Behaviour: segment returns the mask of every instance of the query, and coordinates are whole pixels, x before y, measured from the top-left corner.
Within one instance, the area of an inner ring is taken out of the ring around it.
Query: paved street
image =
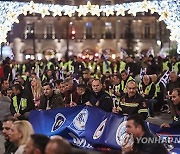
[[[158,124],[156,125],[161,125],[163,123],[171,123],[172,121],[171,115],[166,113],[160,113],[159,115],[152,118],[148,118],[148,120],[147,121],[151,123]]]

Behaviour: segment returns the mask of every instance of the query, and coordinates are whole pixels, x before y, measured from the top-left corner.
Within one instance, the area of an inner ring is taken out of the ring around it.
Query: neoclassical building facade
[[[12,47],[15,54],[15,59],[19,61],[23,61],[24,59],[31,58],[41,59],[45,57],[46,59],[55,57],[59,59],[65,55],[68,51],[69,56],[74,55],[82,55],[82,51],[87,50],[93,50],[96,52],[101,52],[107,50],[114,51],[117,56],[123,55],[121,49],[132,52],[136,54],[140,54],[146,51],[152,47],[156,54],[164,44],[170,44],[169,37],[169,32],[166,28],[166,25],[162,22],[158,21],[158,14],[152,14],[148,13],[138,13],[136,17],[126,14],[126,16],[112,16],[106,17],[103,13],[100,17],[94,16],[78,17],[76,14],[72,17],[64,16],[58,17],[60,16],[53,17],[52,15],[42,18],[39,14],[27,15],[28,16],[20,15],[18,24],[14,24],[12,29],[8,35],[8,40]],[[87,3],[83,1],[73,0],[67,1],[63,0],[60,5],[66,4],[73,5],[78,5]],[[121,3],[117,0],[112,1],[91,1],[91,3],[102,5],[108,4],[108,5]],[[61,1],[48,0],[47,3],[58,3]],[[124,2],[129,2],[125,0]]]

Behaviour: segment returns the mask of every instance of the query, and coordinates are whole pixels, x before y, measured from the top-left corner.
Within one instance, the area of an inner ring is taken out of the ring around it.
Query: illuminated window
[[[53,24],[47,24],[46,27],[46,34],[47,34],[46,38],[49,39],[47,38],[52,39],[53,33]]]
[[[33,24],[27,24],[26,27],[26,33],[31,34],[34,32]]]
[[[105,0],[105,5],[111,5],[112,4],[111,0]]]
[[[55,0],[46,0],[46,3],[55,4]]]
[[[92,23],[91,22],[87,22],[86,25],[86,38],[92,38]]]
[[[66,0],[65,3],[67,5],[73,5],[73,1],[71,0]]]
[[[46,30],[47,34],[52,34],[53,32],[53,24],[47,24],[46,26]]]
[[[148,23],[146,23],[144,29],[144,33],[145,37],[144,35],[145,38],[150,38],[150,24]]]
[[[105,38],[108,38],[106,39],[111,38],[112,38],[112,23],[110,22],[105,22]]]

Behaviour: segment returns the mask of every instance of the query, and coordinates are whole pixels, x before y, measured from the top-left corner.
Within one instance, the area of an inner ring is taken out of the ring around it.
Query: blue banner
[[[126,121],[127,117],[119,116],[113,113],[107,113],[102,110],[95,107],[91,107],[83,105],[81,106],[77,106],[72,108],[66,107],[68,108],[61,108],[53,110],[41,111],[31,111],[30,116],[30,121],[36,133],[44,134],[48,136],[59,135],[65,138],[70,142],[75,145],[82,148],[90,148],[105,147],[113,149],[121,149],[122,142],[123,138],[122,138],[125,133],[126,129]],[[157,135],[164,140],[170,139],[167,145],[168,149],[175,152],[180,152],[180,129],[161,129],[158,125],[147,123],[147,126],[152,133]]]

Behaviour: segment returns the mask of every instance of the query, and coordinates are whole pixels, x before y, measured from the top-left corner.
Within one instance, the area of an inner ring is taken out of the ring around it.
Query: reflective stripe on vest
[[[122,90],[125,94],[127,90],[126,89],[126,85],[125,85],[123,80],[122,79],[121,84]],[[130,76],[129,76],[127,81],[126,84],[131,80],[132,80],[134,79]]]
[[[155,86],[156,90],[155,88],[155,93],[154,97],[157,97],[157,95],[160,91],[160,86],[158,82]]]
[[[142,83],[139,83],[139,86],[140,94],[144,95],[148,95],[151,89],[153,83],[152,83],[145,88],[145,91],[143,91]]]
[[[180,63],[180,62],[176,62],[174,66],[174,69],[177,74],[178,74],[179,70],[178,66]]]
[[[130,107],[136,107],[140,104],[138,103],[134,103],[136,102],[132,103],[120,102],[120,105]]]
[[[22,77],[25,82],[27,80],[27,76],[25,75],[20,76]]]
[[[121,87],[120,88],[120,84],[116,85],[115,86],[115,92],[119,92]]]
[[[47,64],[47,68],[48,70],[52,68],[50,67],[54,64],[52,62],[48,62]]]
[[[47,80],[47,78],[44,74],[42,77],[42,81]]]
[[[108,70],[112,75],[112,71],[110,67],[111,62],[109,61],[108,60],[109,67],[107,69],[107,66],[105,62],[103,62],[103,71],[102,69],[104,75]]]
[[[88,67],[91,72],[94,72],[96,67],[96,63],[95,62],[93,63],[88,63]]]
[[[25,73],[26,69],[26,67],[24,63],[22,66],[22,74]]]
[[[69,71],[75,72],[74,71],[74,66],[72,66],[72,61],[68,61],[68,65],[67,63],[68,67]]]
[[[146,95],[148,95],[151,89],[153,83],[152,83],[146,87],[144,93]]]
[[[138,113],[147,112],[148,112],[148,109],[140,109],[139,108]]]
[[[19,107],[17,101],[17,96],[15,96],[11,99],[13,99],[13,105],[15,109],[16,113],[19,113],[20,107],[21,106],[22,111],[23,110],[26,109],[27,105],[27,99],[25,98],[21,98],[20,103],[20,105]]]
[[[164,62],[163,63],[163,71],[169,70],[168,63],[170,62],[166,61]]]
[[[120,64],[119,72],[121,73],[122,70],[125,70],[126,63],[123,61],[121,61]]]

